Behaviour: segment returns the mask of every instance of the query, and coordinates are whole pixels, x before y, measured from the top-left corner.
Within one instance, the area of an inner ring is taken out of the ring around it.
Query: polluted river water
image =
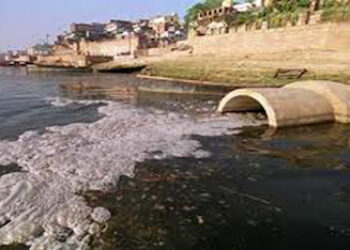
[[[180,86],[171,88],[187,94],[163,94],[157,91],[157,83],[152,84],[152,91],[148,92],[142,82],[133,75],[51,74],[30,74],[18,69],[0,69],[0,249],[237,249],[347,249],[350,242],[350,204],[349,200],[350,184],[350,127],[339,125],[324,125],[269,131],[260,116],[248,114],[215,115],[214,111],[222,93],[210,94]]]

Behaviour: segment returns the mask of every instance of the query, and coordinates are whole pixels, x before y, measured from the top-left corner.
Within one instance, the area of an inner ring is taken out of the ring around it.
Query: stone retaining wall
[[[130,37],[130,38],[101,41],[81,41],[79,47],[79,52],[84,55],[97,56],[109,56],[113,57],[128,54],[132,54],[138,49],[140,45],[140,41],[138,37]]]
[[[50,65],[55,66],[77,67],[88,67],[95,64],[107,62],[113,60],[113,57],[103,56],[87,56],[81,55],[67,54],[63,54],[61,55],[43,56],[39,56],[36,62],[38,64]]]
[[[298,26],[261,30],[247,31],[243,31],[225,34],[211,36],[195,37],[190,37],[188,43],[194,47],[194,53],[199,54],[216,54],[227,55],[243,53],[243,54],[252,53],[263,53],[298,50],[320,49],[350,52],[350,24],[346,23],[328,23],[321,24]]]

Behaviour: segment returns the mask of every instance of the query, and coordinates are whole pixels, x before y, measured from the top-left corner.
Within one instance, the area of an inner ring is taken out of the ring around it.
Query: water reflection
[[[350,127],[338,125],[323,125],[278,131],[272,136],[267,136],[264,127],[260,130],[245,129],[240,135],[232,137],[228,136],[210,138],[196,137],[202,142],[204,149],[212,151],[212,157],[205,159],[183,158],[141,163],[136,167],[135,178],[122,178],[117,191],[107,194],[88,194],[89,202],[108,207],[114,213],[108,230],[102,237],[102,241],[95,241],[96,249],[257,249],[347,249],[350,242],[350,201],[349,141]]]
[[[63,95],[71,99],[100,99],[117,101],[129,103],[136,104],[138,95],[137,88],[136,86],[127,86],[103,83],[96,84],[96,83],[89,81],[83,81],[79,79],[79,81],[60,84],[60,87]]]
[[[310,167],[322,169],[334,168],[339,169],[350,168],[350,159],[347,155],[350,145],[350,131],[348,126],[336,124],[334,125],[323,125],[288,128],[276,130],[272,130],[269,128],[257,128],[244,130],[238,137],[234,139],[233,146],[233,151],[248,152],[257,155],[264,155],[269,157],[280,158],[284,159],[289,163],[298,165],[298,167]]]
[[[76,78],[69,76],[54,76],[48,77],[44,75],[36,76],[27,76],[23,70],[24,69],[10,68],[0,69],[0,139],[15,139],[21,134],[29,130],[34,130],[43,131],[47,126],[58,125],[64,125],[76,122],[92,122],[101,118],[97,112],[98,105],[84,106],[86,105],[72,105],[65,107],[53,107],[47,100],[47,98],[61,96],[61,94],[57,87],[58,83],[66,82]]]
[[[65,82],[59,84],[61,95],[72,99],[102,99],[123,102],[138,106],[142,108],[155,108],[167,111],[187,112],[192,114],[205,113],[215,111],[218,100],[222,97],[222,94],[216,91],[207,90],[203,91],[199,88],[179,84],[171,83],[171,85],[165,83],[161,84],[156,82],[150,83],[149,81],[145,82],[131,75],[122,75],[113,79],[107,78],[102,80],[95,76],[88,78],[72,80]],[[189,87],[191,90],[189,93]]]
[[[28,250],[29,248],[28,246],[22,245],[13,245],[11,246],[0,246],[0,250]]]
[[[46,127],[54,125],[64,125],[79,122],[94,122],[100,118],[97,109],[100,105],[93,105],[87,106],[74,104],[63,107],[53,107],[47,98],[66,97],[75,100],[106,100],[110,100],[127,103],[143,108],[154,108],[168,111],[185,112],[194,116],[200,113],[207,113],[214,110],[220,97],[214,88],[209,91],[199,87],[190,87],[185,84],[144,81],[138,79],[132,74],[110,74],[62,73],[58,74],[53,73],[29,74],[23,68],[0,68],[0,139],[16,139],[21,134],[29,130],[36,130],[43,131]],[[189,87],[192,92],[188,95]],[[160,92],[168,89],[167,93]]]

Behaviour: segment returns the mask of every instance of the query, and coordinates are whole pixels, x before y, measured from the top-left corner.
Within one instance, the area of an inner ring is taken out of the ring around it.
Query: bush
[[[345,5],[341,6],[333,5],[332,7],[324,8],[321,15],[321,20],[324,22],[341,22],[350,21],[350,7],[349,5]]]
[[[248,24],[248,25],[254,22],[259,23],[264,21],[268,21],[270,28],[276,28],[286,26],[288,22],[295,26],[298,21],[300,12],[305,12],[309,5],[309,0],[281,0],[270,6],[260,10],[257,12],[239,13],[234,23],[237,25]]]

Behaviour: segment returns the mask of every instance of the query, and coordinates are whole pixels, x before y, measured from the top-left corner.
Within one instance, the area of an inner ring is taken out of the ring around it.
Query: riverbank
[[[147,66],[147,64],[141,60],[136,59],[124,58],[124,59],[117,61],[112,61],[99,64],[92,66],[93,71],[97,72],[106,73],[130,73],[141,70]]]
[[[278,28],[273,28],[265,30],[251,30],[247,29],[243,31],[231,30],[229,33],[196,37],[189,36],[187,40],[167,48],[155,48],[140,52],[137,58],[126,56],[118,58],[113,57],[114,61],[104,62],[103,58],[96,58],[92,61],[88,60],[96,72],[129,72],[143,69],[142,75],[160,78],[168,78],[183,81],[193,80],[205,84],[209,82],[215,85],[229,85],[234,88],[245,87],[259,87],[274,86],[279,87],[297,80],[327,80],[345,83],[350,83],[350,76],[349,23],[343,22],[333,22]],[[281,76],[275,77],[277,70],[305,70],[305,74],[301,78]],[[74,65],[80,65],[79,60],[85,58],[74,57],[70,58],[61,58],[61,61],[72,60]],[[108,45],[111,50],[115,45]]]
[[[325,80],[338,81],[346,84],[350,82],[350,65],[347,59],[347,55],[333,51],[318,50],[305,51],[301,50],[273,53],[249,54],[238,54],[234,56],[227,56],[220,54],[214,55],[210,54],[190,55],[187,53],[168,55],[159,60],[150,61],[147,68],[142,74],[155,77],[166,77],[176,79],[191,80],[216,83],[247,87],[252,86],[281,86],[299,80],[294,78],[275,78],[276,71],[281,68],[286,69],[301,69],[305,68],[309,71],[299,79],[304,80]]]
[[[328,80],[349,83],[350,79],[350,72],[349,23],[343,22],[335,22],[333,23],[322,23],[310,25],[276,28],[264,30],[247,30],[241,31],[231,30],[226,34],[188,37],[186,44],[193,49],[182,52],[178,51],[167,54],[156,60],[150,62],[148,68],[144,73],[150,76],[165,77],[222,83],[237,85],[242,84],[257,87],[268,85],[282,86],[297,80],[284,77],[275,78],[276,72],[280,69],[306,69],[307,73],[302,76],[301,80]]]

